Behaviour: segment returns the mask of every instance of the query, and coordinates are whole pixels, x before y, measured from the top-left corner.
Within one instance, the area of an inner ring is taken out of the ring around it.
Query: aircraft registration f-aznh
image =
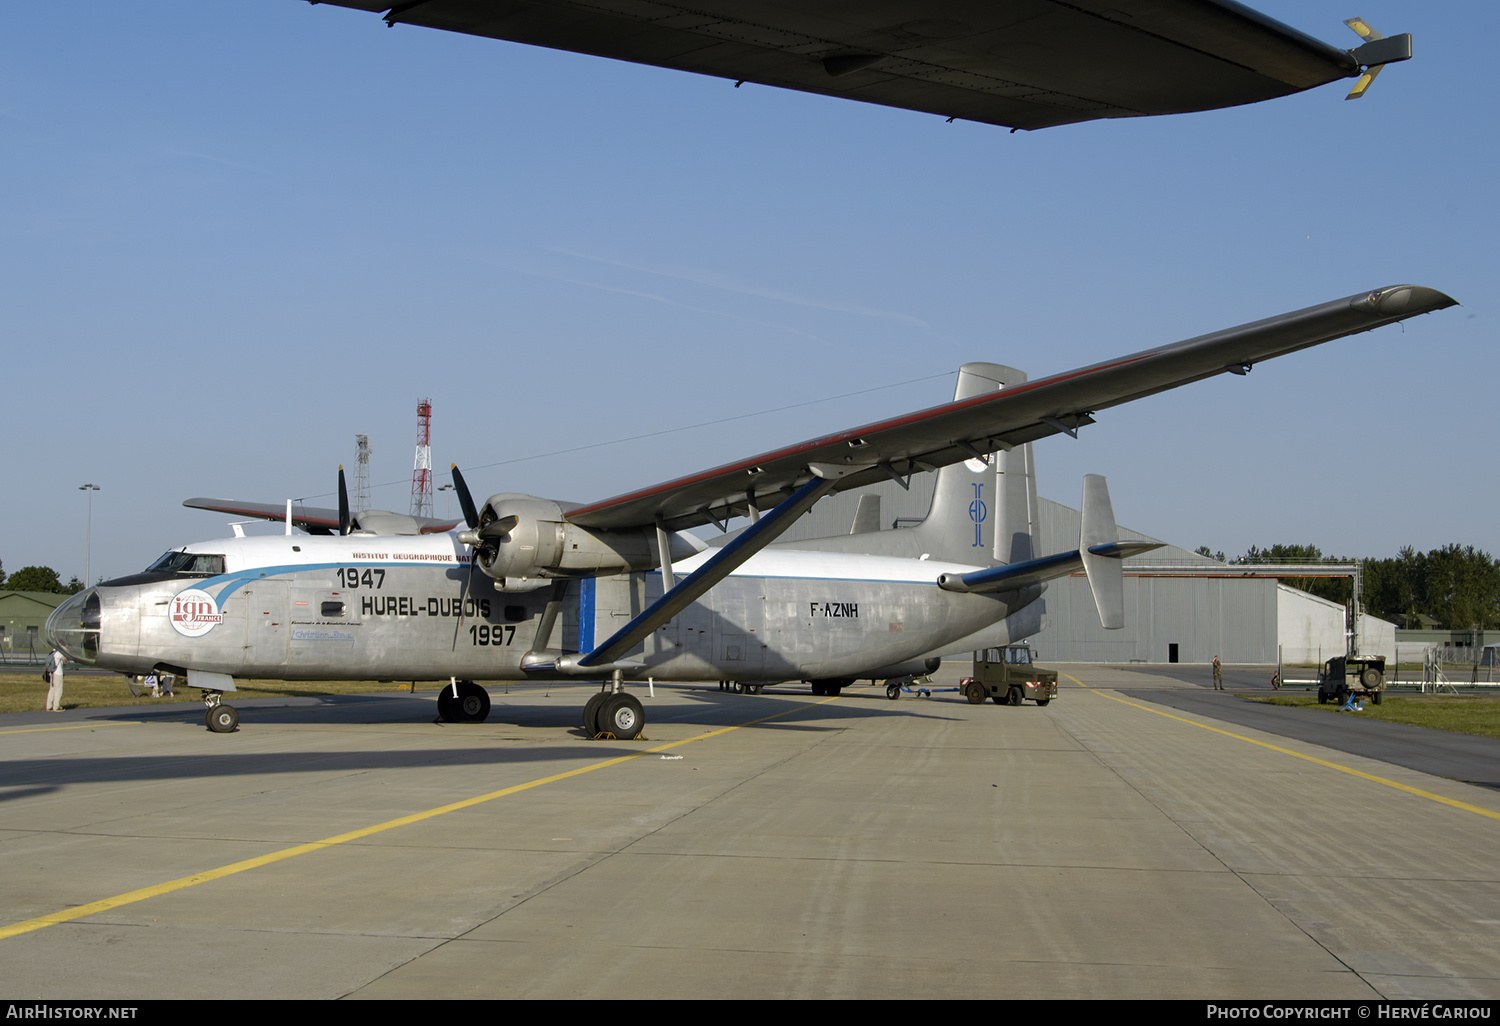
[[[59,606],[46,625],[53,642],[78,663],[134,674],[169,671],[204,691],[210,729],[234,731],[239,715],[220,700],[235,678],[441,680],[439,715],[448,720],[483,720],[489,696],[474,680],[587,680],[599,683],[583,714],[587,734],[639,737],[646,715],[625,681],[809,681],[825,695],[857,679],[892,679],[935,669],[940,654],[1002,646],[1041,630],[1046,581],[1084,570],[1105,628],[1123,626],[1122,559],[1156,546],[1118,540],[1103,477],[1085,479],[1081,537],[1075,550],[1037,554],[1031,524],[1036,501],[1030,442],[1058,433],[1074,434],[1104,409],[1218,374],[1246,374],[1254,363],[1454,305],[1454,300],[1431,288],[1399,284],[1040,379],[994,364],[964,365],[953,402],[796,444],[653,487],[585,505],[501,492],[477,507],[455,467],[465,526],[382,513],[350,514],[342,485],[339,511],[286,508],[287,533],[193,544],[170,551],[143,573],[90,587]],[[776,538],[826,494],[925,472],[938,473],[932,509],[919,526],[776,544]],[[744,515],[754,521],[717,547],[683,532]],[[276,507],[193,498],[186,505],[275,518]]]

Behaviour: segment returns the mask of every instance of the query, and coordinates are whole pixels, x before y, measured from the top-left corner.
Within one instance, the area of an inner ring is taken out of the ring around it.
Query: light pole
[[[451,495],[445,499],[445,516],[451,516]],[[438,492],[452,492],[455,486],[452,483],[443,485],[438,488]]]
[[[92,492],[101,489],[97,485],[90,483],[80,486],[78,490],[85,490],[88,495],[88,515],[86,531],[86,564],[84,582],[85,589],[91,586],[91,522]]]

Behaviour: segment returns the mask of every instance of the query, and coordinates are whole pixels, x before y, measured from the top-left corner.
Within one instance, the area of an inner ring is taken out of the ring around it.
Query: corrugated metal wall
[[[1086,578],[1072,577],[1052,582],[1046,593],[1048,628],[1030,641],[1041,661],[1168,663],[1171,658],[1171,646],[1176,643],[1178,663],[1208,663],[1216,653],[1225,663],[1272,663],[1276,662],[1277,581],[1265,578],[1126,577],[1124,581],[1126,627],[1110,632],[1101,627]]]

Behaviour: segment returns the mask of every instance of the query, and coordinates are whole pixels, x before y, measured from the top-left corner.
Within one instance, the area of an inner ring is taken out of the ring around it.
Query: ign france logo
[[[198,589],[188,589],[178,594],[169,604],[168,615],[172,626],[179,634],[189,637],[198,637],[204,635],[224,619],[215,598],[206,592]]]

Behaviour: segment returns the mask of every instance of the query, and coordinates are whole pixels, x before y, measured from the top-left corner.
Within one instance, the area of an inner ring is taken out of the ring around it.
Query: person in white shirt
[[[60,651],[54,650],[48,660],[48,669],[50,673],[50,679],[46,701],[46,711],[62,711],[61,704],[63,691],[64,669],[66,658]]]

